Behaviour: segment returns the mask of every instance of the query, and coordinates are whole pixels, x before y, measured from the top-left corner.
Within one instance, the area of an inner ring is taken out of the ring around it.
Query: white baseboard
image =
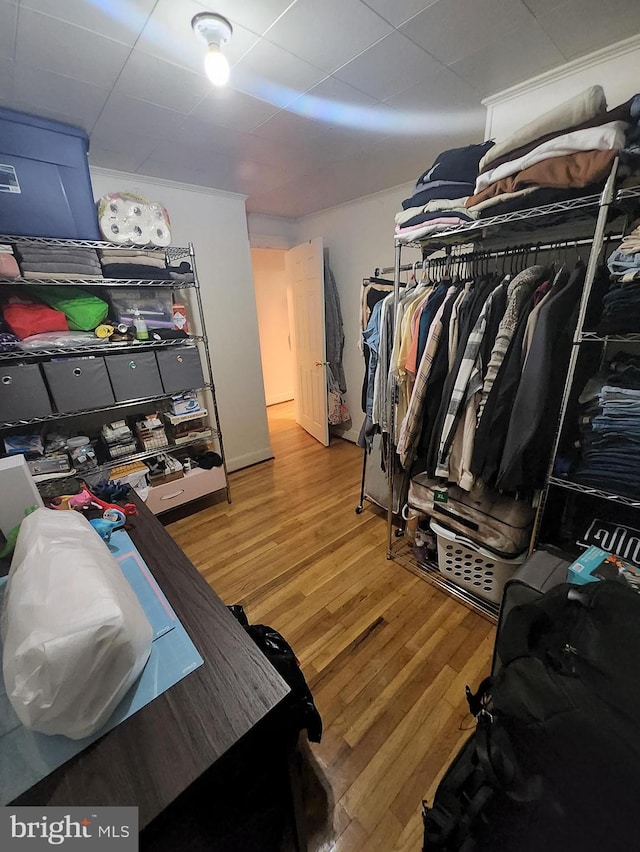
[[[289,392],[286,392],[267,398],[266,403],[267,407],[289,401],[294,401],[293,393]]]
[[[273,449],[269,446],[256,451],[231,458],[226,459],[228,472],[236,471],[254,464],[274,458]]]

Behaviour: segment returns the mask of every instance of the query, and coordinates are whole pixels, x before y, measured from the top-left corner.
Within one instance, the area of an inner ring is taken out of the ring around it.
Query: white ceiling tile
[[[564,63],[565,59],[560,51],[542,29],[536,21],[526,27],[514,33],[510,39],[498,41],[453,64],[450,68],[477,88],[483,96],[488,96]]]
[[[567,59],[572,59],[626,38],[640,31],[640,2],[636,0],[607,0],[606,4],[595,0],[570,0],[539,19],[542,26]]]
[[[445,113],[452,111],[481,109],[484,115],[485,111],[480,102],[481,97],[476,89],[447,67],[441,66],[426,86],[423,80],[416,83],[405,90],[386,100],[385,104],[390,106],[397,110],[414,111],[419,113],[436,109]]]
[[[31,66],[15,63],[13,98],[35,114],[41,114],[42,110],[47,110],[48,116],[54,116],[61,121],[77,125],[89,132],[103,108],[109,95],[108,90],[97,87],[83,81],[40,70]]]
[[[324,107],[327,107],[330,113],[354,106],[367,106],[377,104],[377,99],[366,94],[362,91],[351,86],[334,76],[327,77],[303,95],[300,102],[294,108],[303,110],[303,114],[314,115],[314,106],[320,116],[324,116]],[[304,110],[302,104],[303,100],[310,101],[308,112]]]
[[[172,138],[184,117],[177,112],[118,93],[112,93],[109,98],[94,128],[94,133],[101,134],[105,133],[110,129],[121,135],[125,139],[129,132],[143,136],[150,136],[160,141]]]
[[[366,4],[394,26],[399,26],[403,23],[429,6],[434,4],[438,0],[365,0]]]
[[[15,48],[16,34],[18,15],[18,7],[17,3],[0,0],[0,57],[13,60]]]
[[[149,158],[153,162],[179,166],[183,164],[188,164],[190,168],[200,171],[218,175],[225,177],[233,172],[234,164],[232,158],[213,150],[206,144],[193,144],[187,145],[183,143],[161,142],[152,153]]]
[[[177,181],[200,186],[209,187],[234,191],[228,174],[218,174],[212,170],[206,172],[194,168],[186,162],[171,165],[149,158],[136,172],[142,176],[157,177],[164,179]]]
[[[327,73],[322,71],[274,44],[262,39],[233,67],[233,88],[261,98],[281,108],[286,106],[292,101],[325,78]]]
[[[105,158],[108,152],[111,161],[117,162],[118,157],[121,163],[120,168],[125,171],[135,171],[150,156],[161,142],[155,135],[143,135],[133,132],[130,128],[127,133],[122,133],[120,127],[109,122],[99,122],[94,129],[90,137],[90,160],[96,164],[112,168],[99,160]]]
[[[502,0],[440,0],[400,27],[401,31],[417,44],[445,64],[449,65],[499,38],[508,36],[512,31],[534,21],[533,16],[520,0],[510,0],[506,3]]]
[[[97,86],[108,88],[113,85],[127,58],[130,48],[115,41],[107,39],[72,25],[27,9],[20,9],[16,53],[16,62],[82,80]]]
[[[198,0],[202,5],[212,11],[227,17],[234,27],[239,24],[260,35],[292,4],[293,0],[240,0]]]
[[[181,66],[204,75],[204,58],[207,46],[193,33],[190,20],[197,14],[205,11],[205,6],[192,0],[159,0],[156,5],[135,47],[147,54]],[[235,23],[233,36],[229,44],[225,47],[225,53],[230,63],[235,63],[258,40],[259,36]]]
[[[327,139],[331,132],[328,126],[308,118],[293,113],[286,110],[282,110],[254,130],[255,135],[286,143],[299,144],[307,144],[310,140],[322,136]]]
[[[0,58],[0,100],[6,107],[13,94],[13,70],[14,64],[10,59]]]
[[[413,84],[421,81],[429,86],[429,79],[444,66],[400,33],[396,31],[386,37],[335,72],[335,76],[354,87],[379,100],[383,100],[406,89]]]
[[[346,63],[356,55],[392,31],[392,27],[359,0],[298,0],[295,4],[283,15],[267,33],[266,38],[329,73]]]
[[[114,91],[171,109],[187,115],[211,91],[211,85],[205,76],[145,54],[135,48],[128,59],[114,87]]]
[[[91,141],[89,153],[89,165],[129,172],[136,172],[140,166],[144,163],[157,145],[157,141],[147,137],[134,137],[130,135],[125,142],[116,143],[115,147],[103,147],[100,141]]]
[[[215,89],[193,110],[192,115],[201,120],[242,132],[250,131],[277,113],[278,108],[241,92],[235,91],[231,88]]]
[[[176,125],[173,132],[167,137],[168,141],[187,143],[207,144],[213,149],[226,154],[233,155],[237,153],[242,142],[246,138],[246,134],[214,124],[210,121],[206,121],[193,115],[187,115],[180,123]]]
[[[562,4],[566,0],[524,0],[525,5],[529,8],[534,15],[539,16],[548,12],[554,8]]]
[[[86,0],[21,0],[21,8],[40,12],[94,32],[98,34],[121,42],[129,46],[134,44],[145,24],[157,0],[129,0],[125,3],[120,0],[106,3],[90,2]]]

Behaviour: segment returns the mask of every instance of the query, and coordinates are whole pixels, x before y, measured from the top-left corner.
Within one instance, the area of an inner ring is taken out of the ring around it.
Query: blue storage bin
[[[0,107],[0,234],[98,240],[100,236],[88,165],[88,135],[79,128]]]

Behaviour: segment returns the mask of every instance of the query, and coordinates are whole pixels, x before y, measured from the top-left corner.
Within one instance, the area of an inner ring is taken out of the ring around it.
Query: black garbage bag
[[[291,689],[290,701],[291,711],[291,724],[297,734],[304,728],[307,732],[309,741],[320,743],[322,734],[322,720],[299,663],[291,647],[284,637],[272,627],[260,624],[250,625],[242,605],[233,605],[228,608],[251,637]]]

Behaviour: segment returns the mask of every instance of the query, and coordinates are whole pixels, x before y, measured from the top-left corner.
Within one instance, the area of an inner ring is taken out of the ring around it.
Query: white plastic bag
[[[15,712],[26,727],[47,734],[62,734],[75,740],[88,736],[101,728],[144,668],[151,650],[152,628],[136,596],[110,551],[85,518],[75,511],[57,511],[41,508],[22,521],[6,588],[2,615],[3,667],[6,691]]]

